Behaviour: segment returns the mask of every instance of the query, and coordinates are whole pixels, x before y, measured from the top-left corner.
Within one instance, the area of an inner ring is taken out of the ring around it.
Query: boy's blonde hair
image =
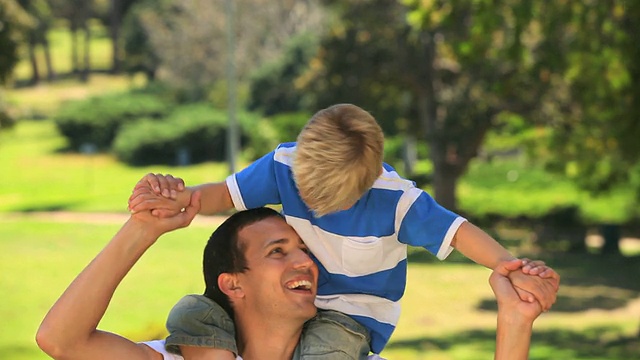
[[[302,199],[317,217],[349,208],[369,190],[382,172],[384,139],[383,131],[370,113],[354,105],[348,104],[338,104],[317,112],[304,127],[297,139],[297,148],[292,169],[295,181]]]

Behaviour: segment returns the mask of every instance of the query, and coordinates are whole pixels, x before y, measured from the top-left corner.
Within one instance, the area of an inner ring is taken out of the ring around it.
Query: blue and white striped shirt
[[[319,268],[318,293],[315,303],[318,308],[334,310],[348,314],[367,328],[371,336],[371,348],[374,353],[380,353],[388,341],[397,324],[400,313],[400,300],[405,290],[407,266],[407,245],[423,247],[442,260],[448,256],[453,249],[450,245],[456,231],[465,219],[439,205],[424,191],[416,187],[413,182],[400,177],[391,166],[384,164],[383,172],[368,192],[350,209],[316,218],[299,196],[293,177],[291,167],[296,148],[296,143],[285,143],[238,173],[228,177],[226,181],[236,210],[243,210],[273,204],[281,204],[286,220],[298,233],[314,256]]]

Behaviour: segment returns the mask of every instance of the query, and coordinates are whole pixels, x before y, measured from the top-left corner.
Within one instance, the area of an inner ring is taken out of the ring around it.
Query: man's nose
[[[295,252],[294,259],[294,268],[298,269],[299,268],[308,268],[312,266],[313,265],[313,261],[309,255],[304,251],[299,249]]]

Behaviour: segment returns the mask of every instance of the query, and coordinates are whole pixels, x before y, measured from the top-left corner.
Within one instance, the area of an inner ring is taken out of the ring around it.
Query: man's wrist
[[[497,318],[498,320],[498,324],[507,326],[510,329],[521,331],[526,331],[531,332],[534,319],[528,318],[519,313],[515,310],[509,311],[503,310],[499,310]]]

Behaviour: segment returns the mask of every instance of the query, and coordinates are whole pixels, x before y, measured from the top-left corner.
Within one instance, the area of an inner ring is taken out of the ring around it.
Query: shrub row
[[[176,165],[206,161],[225,161],[228,123],[228,116],[226,112],[211,108],[211,104],[192,104],[178,107],[162,121],[151,119],[145,119],[125,125],[118,134],[114,142],[113,150],[118,159],[133,165],[159,164]],[[259,117],[250,113],[239,113],[237,117],[239,126],[241,147],[250,147],[255,154],[254,158],[272,150],[276,143],[276,139],[271,136],[268,130],[264,129],[265,125]]]
[[[62,107],[55,118],[55,122],[58,129],[67,139],[72,150],[81,150],[85,146],[89,144],[99,150],[109,150],[120,127],[124,124],[143,118],[160,118],[166,115],[170,109],[170,105],[155,96],[142,93],[122,93],[118,94],[91,98],[86,100],[69,102]]]
[[[112,151],[120,160],[132,165],[166,164],[173,165],[196,163],[204,161],[225,161],[228,123],[228,114],[224,111],[213,108],[209,103],[198,103],[179,106],[163,100],[159,95],[147,93],[127,93],[93,98],[86,100],[70,102],[64,105],[55,118],[56,124],[61,134],[66,137],[70,148],[76,151]],[[284,135],[282,129],[274,126],[275,121],[264,119],[255,113],[239,112],[237,118],[239,128],[241,147],[245,149],[243,154],[246,159],[253,160],[272,150],[279,141],[287,141],[294,129],[287,129]],[[296,133],[308,118],[306,114],[298,114],[287,121],[283,121],[283,126],[297,127]]]

